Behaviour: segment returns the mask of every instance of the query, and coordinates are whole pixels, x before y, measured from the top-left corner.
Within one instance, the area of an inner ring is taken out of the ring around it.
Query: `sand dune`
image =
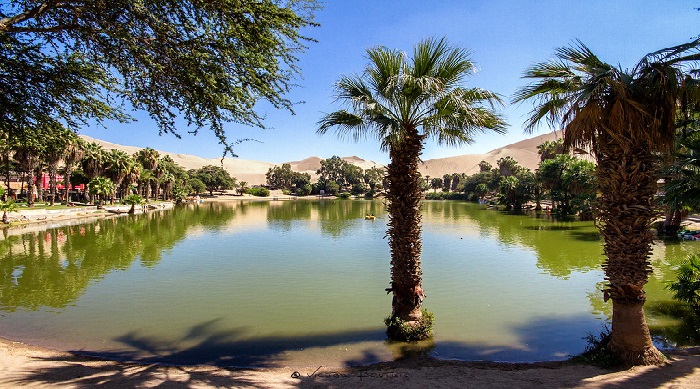
[[[479,162],[485,161],[495,166],[499,158],[510,156],[519,162],[521,166],[534,170],[539,162],[539,156],[537,152],[537,146],[548,140],[554,140],[561,136],[561,132],[552,132],[501,147],[484,154],[467,154],[453,157],[425,160],[420,167],[422,176],[441,177],[445,174],[460,173],[473,174],[479,172]],[[241,181],[246,181],[251,185],[264,184],[266,180],[265,173],[277,164],[268,162],[235,158],[224,158],[223,167],[234,177]],[[161,156],[169,155],[175,162],[187,169],[197,169],[207,165],[221,165],[221,158],[204,158],[193,155],[172,153],[158,150]],[[314,179],[316,170],[320,168],[321,157],[313,156],[301,160],[289,162],[292,170],[310,174]],[[81,135],[85,141],[99,143],[104,149],[120,149],[132,155],[141,149],[139,147],[120,145]],[[383,166],[381,164],[355,156],[343,157],[343,159],[364,169]]]

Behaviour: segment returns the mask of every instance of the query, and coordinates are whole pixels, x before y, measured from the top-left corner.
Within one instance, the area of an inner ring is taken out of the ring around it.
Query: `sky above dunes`
[[[520,76],[530,65],[551,59],[556,48],[569,45],[576,39],[580,40],[605,62],[630,69],[647,53],[666,47],[687,42],[700,34],[700,0],[596,0],[580,1],[558,0],[436,0],[327,0],[315,16],[320,26],[304,32],[316,40],[300,58],[302,77],[296,80],[298,86],[287,97],[293,102],[304,102],[295,106],[295,115],[260,103],[258,110],[266,117],[265,124],[269,129],[251,128],[232,123],[225,126],[229,139],[256,139],[238,144],[234,149],[240,158],[278,163],[303,159],[312,155],[324,158],[355,155],[381,163],[388,163],[388,154],[380,151],[377,140],[370,139],[356,143],[338,138],[332,132],[322,136],[316,134],[317,123],[324,114],[342,108],[333,98],[333,85],[341,75],[360,73],[367,63],[366,50],[379,45],[411,52],[415,43],[430,37],[446,37],[450,43],[468,49],[479,71],[466,80],[466,86],[485,88],[498,93],[509,102],[516,89],[527,84]],[[79,133],[110,142],[137,147],[150,147],[171,152],[191,154],[209,158],[222,156],[222,146],[209,130],[203,128],[197,136],[187,134],[188,127],[182,126],[182,140],[168,134],[159,136],[155,123],[144,112],[131,112],[138,121],[126,124],[107,123],[106,128],[95,126],[85,128]],[[485,152],[533,136],[524,133],[522,124],[532,105],[507,105],[498,110],[508,123],[508,134],[476,134],[474,144],[458,147],[443,147],[428,140],[422,159],[430,159]],[[544,124],[535,134],[552,131]]]

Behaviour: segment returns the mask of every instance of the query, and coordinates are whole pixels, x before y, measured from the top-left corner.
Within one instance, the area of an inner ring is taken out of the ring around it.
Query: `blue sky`
[[[266,116],[266,130],[230,124],[225,127],[230,140],[252,138],[258,141],[240,143],[235,149],[240,158],[278,163],[298,160],[314,155],[324,158],[355,155],[382,163],[388,163],[388,154],[380,151],[378,143],[371,139],[357,143],[339,139],[331,132],[322,137],[316,134],[316,124],[323,114],[341,108],[333,97],[333,84],[341,75],[361,72],[367,62],[365,49],[379,45],[410,52],[414,44],[428,37],[446,37],[450,43],[470,50],[479,71],[465,82],[467,86],[485,88],[499,93],[508,102],[516,89],[526,84],[521,75],[528,66],[552,58],[555,48],[568,45],[575,39],[581,40],[604,61],[629,69],[647,53],[669,46],[686,42],[700,34],[700,12],[694,9],[700,6],[699,0],[532,0],[528,1],[502,0],[327,0],[315,18],[322,25],[304,32],[316,40],[300,58],[302,77],[296,81],[300,85],[287,96],[292,101],[305,101],[295,107],[296,115],[261,105],[259,111]],[[138,121],[128,124],[108,123],[106,129],[98,126],[85,127],[80,133],[114,143],[210,157],[219,157],[223,150],[211,132],[205,128],[196,136],[188,135],[184,126],[181,140],[167,134],[160,137],[154,123],[143,112],[132,112]],[[519,106],[507,105],[499,110],[508,123],[508,135],[478,134],[474,144],[458,147],[444,147],[428,141],[422,157],[428,159],[484,152],[530,137],[523,132],[522,124],[531,106],[524,104]],[[535,134],[552,131],[544,125]]]

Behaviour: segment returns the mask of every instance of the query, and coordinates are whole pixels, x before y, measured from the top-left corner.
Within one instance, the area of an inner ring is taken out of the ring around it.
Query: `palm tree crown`
[[[465,88],[460,85],[467,76],[474,72],[474,65],[469,59],[467,50],[450,47],[445,39],[424,41],[415,46],[413,58],[409,60],[403,52],[382,47],[368,50],[369,64],[362,75],[344,76],[336,83],[336,95],[338,100],[348,103],[350,110],[340,110],[326,115],[319,123],[318,133],[324,134],[331,128],[335,128],[340,136],[350,136],[356,141],[371,135],[379,140],[382,150],[389,151],[392,145],[400,144],[409,131],[419,130],[422,137],[434,137],[440,144],[455,145],[473,142],[474,131],[493,130],[501,133],[505,132],[503,119],[491,110],[480,104],[485,103],[491,108],[501,101],[496,93],[477,88]]]

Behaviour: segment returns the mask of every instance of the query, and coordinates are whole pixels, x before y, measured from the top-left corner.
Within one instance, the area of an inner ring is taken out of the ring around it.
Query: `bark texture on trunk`
[[[630,303],[625,301],[613,300],[613,307],[612,334],[611,339],[608,345],[609,350],[621,360],[626,365],[657,365],[664,362],[665,358],[652,344],[649,330],[646,322],[643,308],[644,304],[643,302]],[[630,331],[630,329],[640,329],[638,330]]]
[[[648,327],[644,317],[643,306],[646,299],[644,287],[652,270],[649,258],[653,236],[651,224],[656,213],[653,203],[653,197],[656,191],[655,159],[648,151],[648,147],[639,146],[635,147],[634,142],[626,143],[624,147],[611,139],[600,139],[599,146],[597,174],[602,195],[598,200],[600,230],[604,240],[604,248],[606,259],[603,266],[608,284],[604,294],[604,300],[613,299],[612,337],[609,346],[610,350],[626,365],[645,365],[663,363],[663,356],[652,343]]]
[[[422,196],[420,185],[420,176],[418,169],[419,158],[422,151],[422,139],[415,129],[408,133],[402,143],[392,146],[390,153],[391,162],[387,168],[388,189],[387,193],[389,221],[387,233],[391,252],[391,287],[388,291],[393,292],[392,309],[392,318],[398,318],[409,324],[418,325],[422,317],[421,306],[424,295],[422,287],[421,252],[422,248],[421,235],[421,216],[420,212]]]

